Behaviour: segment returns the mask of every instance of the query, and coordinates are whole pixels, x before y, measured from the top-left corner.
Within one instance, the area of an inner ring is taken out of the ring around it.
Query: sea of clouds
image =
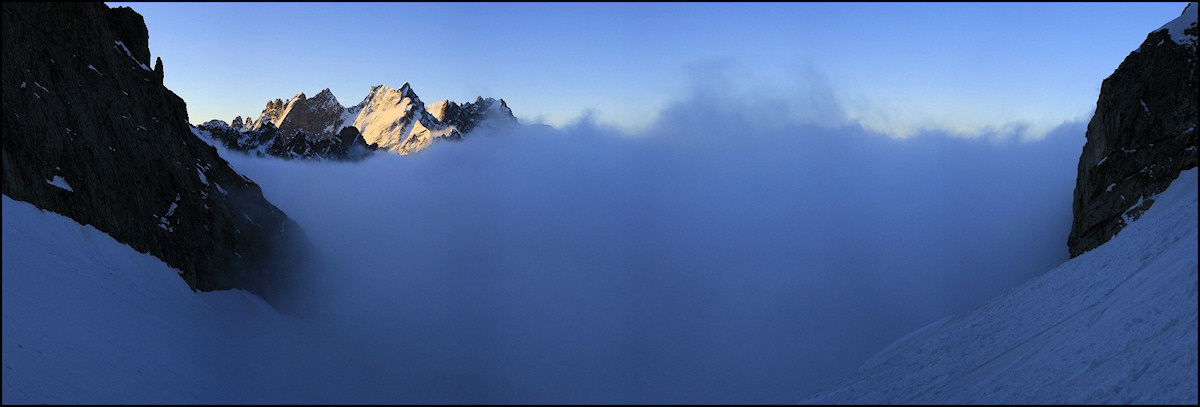
[[[702,75],[644,129],[633,133],[595,123],[588,115],[559,128],[536,124],[477,130],[459,143],[440,143],[407,158],[384,153],[356,163],[265,160],[223,151],[222,156],[262,187],[265,196],[301,224],[323,257],[318,290],[304,294],[317,310],[298,318],[310,321],[313,351],[293,371],[322,386],[296,386],[302,400],[434,403],[782,403],[795,401],[846,376],[886,344],[930,322],[974,307],[1065,261],[1076,165],[1084,140],[1085,122],[1067,122],[1037,140],[1007,132],[973,138],[927,132],[900,140],[868,130],[846,118],[838,101],[814,75],[802,76],[800,91],[759,86],[732,91],[716,77]]]

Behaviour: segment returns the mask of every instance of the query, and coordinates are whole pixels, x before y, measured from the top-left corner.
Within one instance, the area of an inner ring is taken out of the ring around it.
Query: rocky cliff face
[[[296,95],[284,105],[275,124],[278,129],[278,133],[284,141],[288,141],[299,132],[316,139],[332,138],[329,136],[338,134],[344,120],[342,116],[345,110],[338,102],[329,89],[325,89],[311,98],[307,98],[303,92]]]
[[[284,143],[292,143],[291,139],[301,133],[315,143],[335,139],[344,128],[352,126],[358,130],[367,144],[374,145],[381,149],[404,155],[414,153],[428,147],[438,140],[458,140],[482,123],[501,125],[518,122],[503,100],[478,97],[475,102],[461,105],[450,101],[438,102],[427,108],[407,82],[395,90],[385,85],[375,85],[359,104],[348,108],[341,106],[327,88],[310,99],[300,92],[287,102],[277,99],[268,102],[257,120],[246,121],[245,128],[252,131],[265,131],[273,125],[277,130],[277,137]],[[233,128],[237,128],[240,117],[235,118]]]
[[[251,120],[246,127],[250,130],[260,130],[268,124],[277,128],[280,122],[284,108],[284,102],[280,99],[276,99],[272,101],[268,101],[257,120]]]
[[[1197,166],[1196,135],[1197,114],[1196,27],[1196,3],[1191,3],[1182,16],[1150,34],[1137,50],[1133,51],[1102,84],[1095,114],[1088,126],[1087,139],[1079,161],[1073,206],[1074,220],[1067,244],[1072,258],[1106,242],[1126,225],[1129,220],[1135,219],[1153,203],[1147,197],[1163,191],[1182,170]]]
[[[151,70],[146,26],[141,16],[127,8],[110,9],[101,3],[3,3],[3,194],[69,217],[82,224],[91,225],[139,251],[152,254],[178,270],[192,289],[207,290],[242,288],[272,300],[291,283],[289,272],[311,247],[298,225],[264,198],[258,185],[233,170],[209,144],[196,137],[188,123],[184,101],[162,85],[162,63],[159,59]]]
[[[467,133],[486,120],[501,123],[513,123],[517,122],[510,109],[502,99],[486,98],[478,97],[474,102],[461,105],[447,100],[432,104],[428,109],[433,116],[446,125],[452,126],[460,133]]]
[[[352,126],[343,127],[334,138],[313,139],[302,131],[293,133],[292,137],[285,138],[281,132],[268,122],[258,130],[248,130],[241,126],[240,115],[231,125],[219,120],[212,120],[198,126],[199,134],[223,144],[226,148],[263,157],[277,157],[287,159],[320,159],[344,161],[356,161],[367,157],[379,147],[374,144],[368,145],[358,130]]]

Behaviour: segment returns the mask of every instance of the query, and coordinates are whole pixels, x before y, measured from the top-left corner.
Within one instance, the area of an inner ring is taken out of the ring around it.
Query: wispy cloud
[[[680,130],[715,132],[713,126],[732,123],[738,132],[767,132],[795,125],[815,125],[826,128],[859,126],[868,131],[899,139],[934,133],[964,138],[1039,140],[1061,125],[1090,118],[1090,112],[1082,112],[1072,117],[1063,116],[1061,108],[1045,109],[1046,100],[1031,100],[999,107],[1011,100],[997,100],[1004,95],[979,94],[971,103],[956,102],[949,94],[941,98],[928,94],[892,95],[878,89],[864,89],[827,72],[815,62],[791,63],[769,62],[753,63],[741,58],[726,57],[701,60],[680,67],[678,83],[672,84],[674,98],[667,97],[661,105],[640,113],[625,111],[619,118],[598,110],[585,111],[582,115],[634,137],[662,133],[665,126]],[[629,104],[655,105],[645,100],[628,100]],[[560,128],[570,121],[548,123]],[[527,121],[545,123],[544,116]]]

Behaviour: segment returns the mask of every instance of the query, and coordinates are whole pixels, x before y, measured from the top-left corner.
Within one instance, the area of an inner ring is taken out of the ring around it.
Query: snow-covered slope
[[[232,320],[221,308],[236,304],[240,314],[274,313],[260,298],[240,290],[193,294],[177,275],[177,271],[151,255],[139,253],[92,227],[80,225],[70,219],[3,196],[3,403],[192,403],[214,400],[211,396],[236,383],[226,381],[218,374],[231,360],[210,352],[231,339]]]
[[[317,330],[303,320],[281,314],[257,296],[241,290],[192,292],[175,270],[156,258],[136,251],[92,227],[3,196],[3,376],[2,404],[121,404],[380,403],[398,399],[394,395],[356,394],[363,382],[358,356],[346,352],[347,344],[314,337],[313,332],[337,332],[327,325]]]
[[[1197,404],[1197,168],[1184,171],[1144,214],[1107,243],[1077,257],[994,300],[965,313],[932,324],[897,341],[866,362],[856,376],[811,397],[803,403],[1022,404],[1026,403],[1075,404],[1142,403]]]
[[[1190,2],[1180,16],[1164,25],[1157,30],[1167,30],[1173,41],[1180,44],[1191,43],[1194,47],[1198,36],[1185,33],[1186,29],[1195,27],[1197,25],[1198,13],[1197,9],[1199,8],[1197,2]]]

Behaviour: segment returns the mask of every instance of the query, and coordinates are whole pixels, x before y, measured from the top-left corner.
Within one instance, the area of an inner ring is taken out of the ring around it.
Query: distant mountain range
[[[435,140],[458,140],[479,126],[501,126],[518,123],[503,99],[477,97],[475,101],[462,104],[446,100],[426,106],[408,84],[404,83],[398,90],[382,85],[373,86],[367,96],[357,105],[347,108],[340,104],[328,88],[310,98],[300,92],[285,102],[281,99],[269,100],[257,119],[237,117],[228,124],[220,120],[209,121],[199,127],[231,148],[258,154],[290,158],[314,158],[355,159],[363,156],[363,151],[379,149],[405,155],[417,152],[432,145]]]

